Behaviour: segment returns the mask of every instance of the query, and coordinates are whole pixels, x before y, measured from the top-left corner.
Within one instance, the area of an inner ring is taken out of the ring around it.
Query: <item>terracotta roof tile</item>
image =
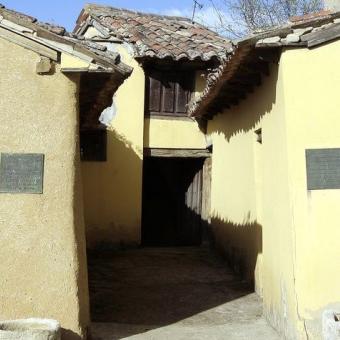
[[[30,29],[34,37],[39,40],[41,38],[56,42],[62,42],[68,44],[74,48],[83,51],[91,52],[94,60],[99,63],[111,68],[118,70],[126,77],[132,72],[131,68],[121,62],[119,54],[108,51],[106,47],[97,43],[86,40],[84,38],[68,32],[64,27],[41,22],[34,18],[25,14],[12,10],[6,8],[0,4],[0,25],[4,25],[3,20],[4,19],[19,25]]]
[[[290,18],[290,22],[295,23],[299,23],[308,22],[315,19],[325,18],[329,17],[332,13],[332,11],[330,10],[321,10],[321,11],[314,13],[307,14],[302,16],[295,16]]]
[[[188,60],[199,59],[205,61],[215,58],[220,60],[226,58],[226,50],[230,49],[232,45],[230,41],[220,36],[216,33],[197,23],[192,23],[188,18],[165,16],[136,12],[127,10],[92,4],[86,6],[78,20],[75,32],[81,33],[84,27],[90,25],[92,20],[94,20],[108,30],[111,36],[121,39],[134,45],[137,58],[151,55],[148,51],[153,50],[153,56],[159,58],[169,57],[175,60],[182,59],[184,54]],[[178,48],[180,42],[180,50]]]

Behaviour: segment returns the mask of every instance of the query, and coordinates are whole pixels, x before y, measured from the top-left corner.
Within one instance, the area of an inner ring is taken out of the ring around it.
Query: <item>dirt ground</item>
[[[269,340],[281,339],[266,322],[262,315],[261,301],[246,284],[236,277],[222,260],[205,248],[148,248],[91,254],[89,258],[89,274],[92,327],[93,340],[134,339],[217,339],[240,340],[244,339]]]

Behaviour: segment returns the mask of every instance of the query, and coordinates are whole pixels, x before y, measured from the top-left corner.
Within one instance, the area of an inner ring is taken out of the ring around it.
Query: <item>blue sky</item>
[[[79,0],[58,0],[54,1],[42,0],[0,0],[0,2],[8,8],[16,10],[35,17],[42,21],[58,24],[65,27],[69,30],[73,29],[77,17],[85,3],[91,2],[109,5],[115,7],[119,7],[133,9],[142,11],[153,12],[164,14],[191,16],[193,5],[193,0],[108,0],[104,1],[100,0],[85,1]],[[200,1],[208,6],[210,2],[207,0]]]

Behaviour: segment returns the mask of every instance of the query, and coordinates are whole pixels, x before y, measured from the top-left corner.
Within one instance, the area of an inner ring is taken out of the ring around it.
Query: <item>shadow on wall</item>
[[[84,211],[86,230],[88,248],[101,247],[108,245],[135,245],[139,243],[140,239],[142,176],[142,151],[136,150],[130,142],[116,132],[107,130],[107,162],[82,162],[82,173],[84,204]]]
[[[222,167],[212,172],[218,176],[225,176],[224,181],[218,179],[214,188],[214,178],[212,184],[212,192],[222,190],[225,196],[224,210],[221,204],[218,212],[213,210],[210,223],[208,227],[212,241],[217,250],[225,256],[232,269],[248,281],[254,283],[257,269],[261,270],[262,238],[262,227],[255,218],[250,218],[252,209],[257,205],[256,198],[257,183],[256,179],[258,167],[263,165],[254,147],[256,138],[251,135],[256,129],[261,127],[261,123],[265,116],[272,114],[273,109],[277,101],[278,65],[271,65],[269,76],[262,79],[262,85],[236,106],[233,106],[222,114],[217,115],[208,125],[208,135],[217,135],[216,144],[213,151],[213,166],[216,159],[217,166]],[[239,210],[239,217],[246,213],[244,220],[238,218],[237,223],[229,217],[227,211],[235,213]],[[228,198],[233,200],[228,207]],[[257,285],[262,283],[256,281]],[[247,195],[246,199],[242,195]],[[266,131],[263,131],[265,137]]]
[[[208,134],[219,133],[224,135],[225,139],[229,142],[233,137],[250,131],[255,129],[261,121],[262,117],[271,113],[272,109],[276,102],[276,96],[277,98],[276,90],[278,78],[278,65],[273,64],[270,68],[270,75],[266,77],[262,76],[262,83],[260,87],[255,88],[255,91],[249,94],[246,99],[242,100],[237,106],[233,106],[223,112],[223,116],[219,114],[211,121],[209,122],[208,129]],[[223,122],[228,122],[224,124],[221,124],[221,118],[223,117]]]
[[[256,222],[235,223],[215,217],[211,219],[211,222],[208,227],[210,238],[211,246],[219,252],[225,259],[232,270],[243,279],[255,286],[255,271],[258,265],[259,257],[262,253],[262,226]]]

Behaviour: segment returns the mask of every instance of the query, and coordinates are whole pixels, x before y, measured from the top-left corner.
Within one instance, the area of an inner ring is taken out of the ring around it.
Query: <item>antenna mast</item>
[[[194,1],[194,5],[192,19],[192,23],[194,23],[194,20],[197,6],[200,10],[201,9],[203,8],[203,4],[200,3],[196,0],[192,0]]]

